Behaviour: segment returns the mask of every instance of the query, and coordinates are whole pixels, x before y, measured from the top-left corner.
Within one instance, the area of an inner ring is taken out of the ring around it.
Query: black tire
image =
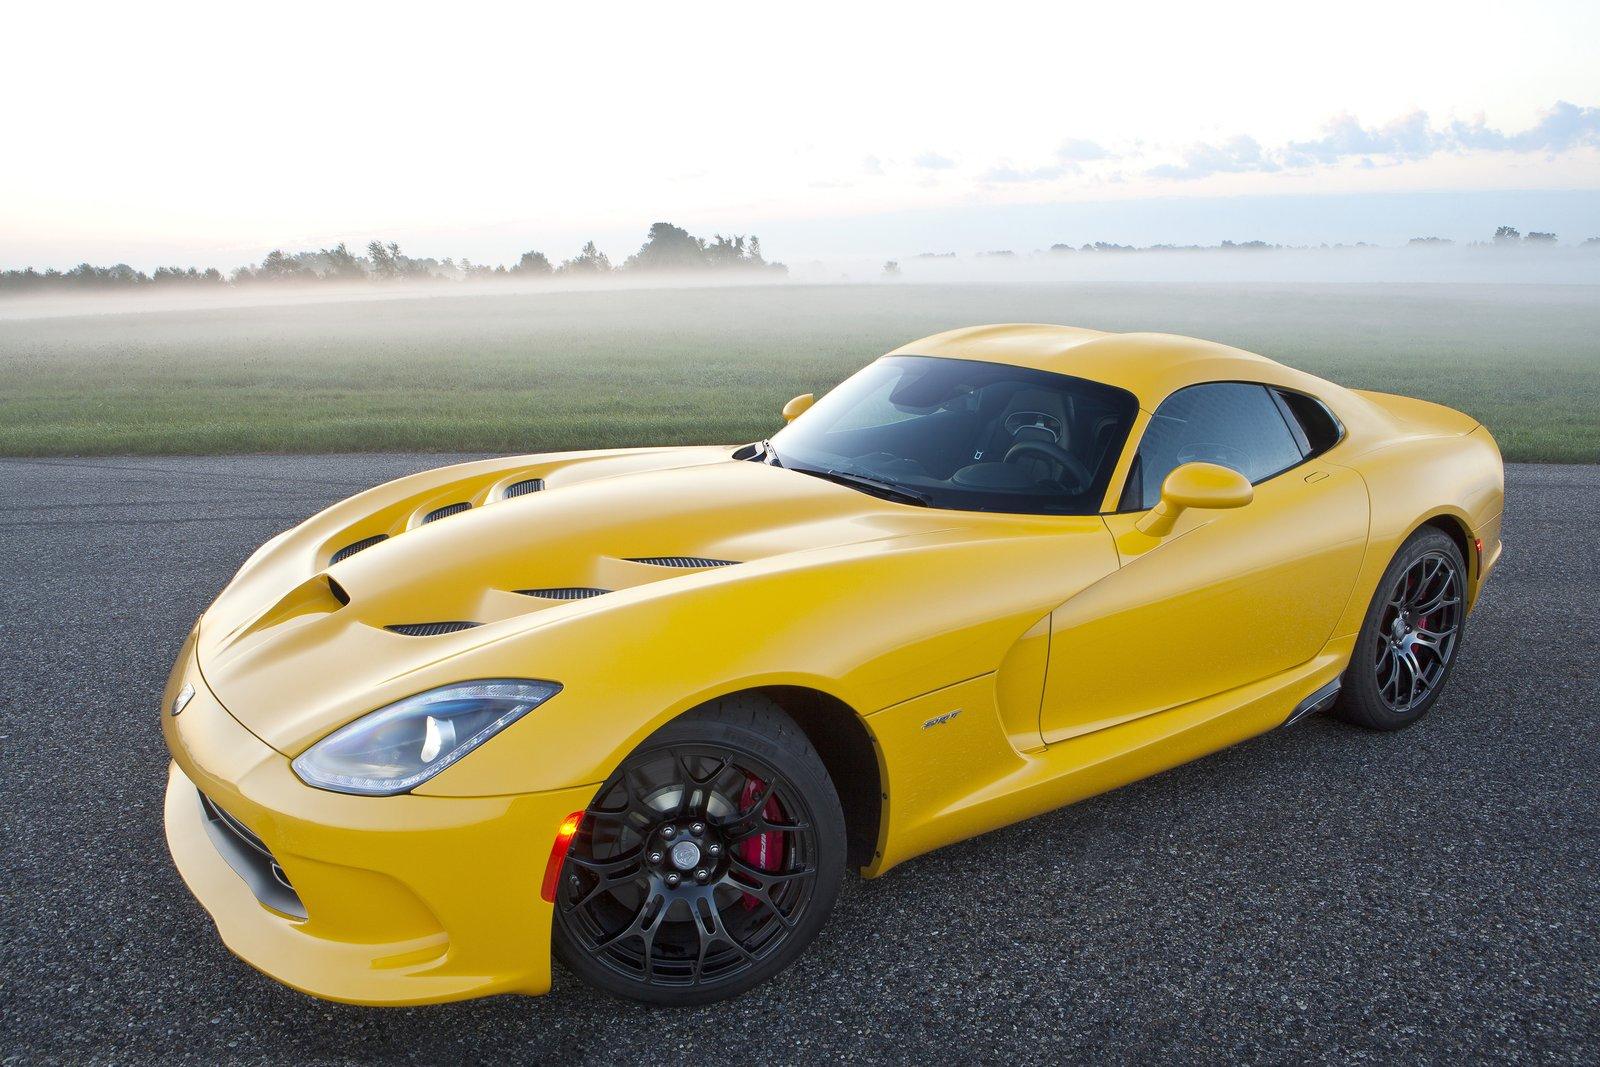
[[[772,701],[753,694],[721,699],[670,722],[642,743],[596,794],[564,863],[555,907],[554,946],[558,958],[585,982],[615,995],[664,1006],[703,1004],[740,995],[789,965],[817,935],[832,908],[844,868],[847,841],[842,807],[824,764],[800,727]]]
[[[1343,679],[1335,714],[1349,723],[1376,730],[1397,731],[1418,722],[1440,698],[1458,657],[1466,628],[1467,569],[1460,550],[1449,535],[1434,526],[1420,528],[1400,548],[1378,584]]]

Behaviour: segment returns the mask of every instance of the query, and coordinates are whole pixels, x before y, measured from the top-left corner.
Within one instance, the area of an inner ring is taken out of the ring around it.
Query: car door
[[[1120,569],[1053,612],[1045,694],[1041,706],[1041,730],[1047,742],[1064,740],[1236,688],[1307,662],[1326,643],[1349,596],[1365,549],[1369,508],[1365,486],[1355,471],[1307,457],[1302,435],[1286,421],[1293,417],[1264,385],[1228,381],[1193,386],[1173,394],[1154,413],[1138,447],[1121,511],[1105,518],[1119,548]],[[1157,539],[1135,531],[1135,524],[1159,499],[1161,482],[1175,466],[1200,459],[1238,469],[1254,483],[1254,500],[1237,510],[1185,510],[1170,535]]]

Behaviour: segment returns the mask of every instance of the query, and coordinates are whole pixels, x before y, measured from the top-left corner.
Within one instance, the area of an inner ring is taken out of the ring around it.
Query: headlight
[[[371,713],[322,739],[293,761],[294,771],[307,785],[344,793],[384,796],[409,792],[560,691],[559,683],[507,679],[458,683],[421,693]]]

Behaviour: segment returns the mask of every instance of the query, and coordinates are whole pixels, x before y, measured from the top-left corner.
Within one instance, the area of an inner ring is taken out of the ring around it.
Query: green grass
[[[750,440],[773,431],[782,402],[799,392],[822,391],[884,351],[937,330],[985,321],[1048,321],[1115,330],[1161,330],[1225,341],[1350,385],[1416,395],[1467,411],[1491,427],[1509,460],[1600,462],[1600,292],[1588,286],[1135,285],[774,287],[482,295],[0,320],[0,455],[430,450],[509,451]]]

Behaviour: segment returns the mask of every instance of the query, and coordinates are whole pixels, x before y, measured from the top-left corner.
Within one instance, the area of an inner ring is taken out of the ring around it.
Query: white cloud
[[[1076,138],[1068,138],[1057,148],[1056,156],[1063,161],[1070,163],[1079,163],[1096,161],[1108,158],[1112,155],[1106,148],[1091,140]]]
[[[1150,177],[1183,180],[1200,178],[1221,173],[1268,172],[1280,169],[1263,151],[1259,143],[1252,137],[1239,135],[1222,144],[1195,143],[1183,150],[1183,164],[1163,164],[1150,168],[1147,172]]]
[[[933,151],[928,151],[917,155],[913,161],[918,168],[933,170],[942,170],[955,168],[956,164],[954,160]]]
[[[1018,169],[1007,163],[996,166],[983,173],[979,180],[986,183],[1026,183],[1055,180],[1078,168],[1055,165],[1050,165],[1027,169]]]

